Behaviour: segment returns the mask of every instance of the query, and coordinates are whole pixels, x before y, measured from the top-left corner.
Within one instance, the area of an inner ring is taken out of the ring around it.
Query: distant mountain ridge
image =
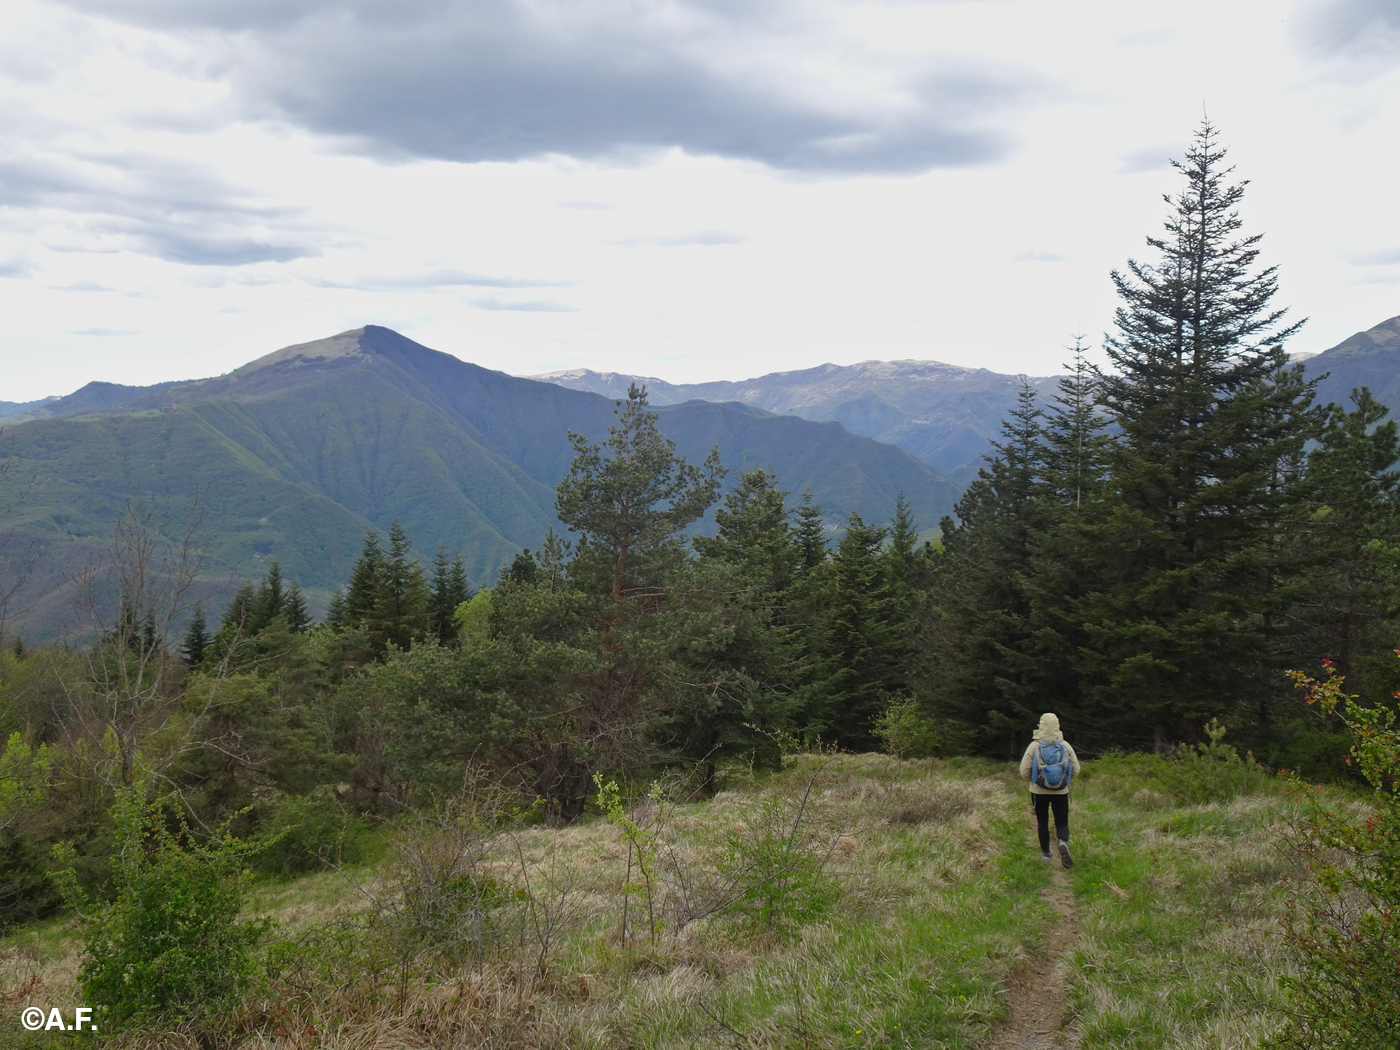
[[[1400,419],[1400,316],[1394,316],[1364,331],[1357,332],[1340,343],[1304,361],[1305,374],[1310,376],[1324,375],[1318,388],[1318,403],[1335,402],[1348,411],[1352,408],[1349,398],[1353,389],[1367,385],[1378,400],[1391,408],[1391,419]]]
[[[849,367],[828,363],[808,369],[767,374],[753,379],[677,385],[660,379],[579,369],[550,372],[529,377],[613,397],[624,396],[630,382],[644,384],[655,403],[673,403],[697,398],[720,402],[740,402],[780,414],[792,414],[809,420],[839,422],[853,433],[898,446],[962,484],[974,477],[1020,387],[1020,377],[932,361],[866,361]],[[1058,377],[1026,377],[1044,402],[1057,391]]]
[[[400,519],[426,561],[439,543],[462,551],[472,577],[483,582],[523,547],[537,547],[554,519],[554,487],[572,462],[571,429],[599,442],[613,421],[613,401],[599,395],[506,375],[422,346],[386,328],[370,327],[280,349],[219,377],[141,387],[94,383],[44,406],[42,416],[7,422],[4,455],[16,456],[31,487],[11,518],[17,550],[33,545],[41,552],[29,582],[34,630],[53,628],[61,619],[67,576],[99,550],[128,496],[168,497],[177,504],[202,490],[218,572],[230,581],[259,575],[273,559],[321,605],[349,573],[364,533]],[[887,521],[904,490],[919,524],[931,528],[956,500],[956,488],[938,472],[891,445],[852,435],[836,423],[817,423],[748,406],[693,402],[659,407],[661,429],[695,463],[716,443],[733,478],[747,465],[775,470],[780,486],[796,494],[809,485],[834,526],[854,510],[870,521]]]

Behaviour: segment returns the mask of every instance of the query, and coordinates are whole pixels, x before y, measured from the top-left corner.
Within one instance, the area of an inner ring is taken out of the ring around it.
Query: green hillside
[[[317,342],[285,348],[219,378],[141,388],[96,383],[43,407],[48,416],[10,424],[4,454],[14,462],[7,485],[28,490],[12,518],[11,550],[38,552],[24,594],[32,608],[20,627],[41,637],[61,626],[67,602],[65,579],[99,553],[120,507],[131,497],[157,497],[179,509],[197,494],[207,514],[207,536],[216,547],[212,566],[226,589],[238,580],[259,576],[273,559],[306,589],[317,612],[346,579],[365,531],[400,520],[425,558],[440,544],[461,552],[474,580],[487,580],[521,548],[537,546],[554,519],[554,488],[573,458],[567,435],[572,430],[600,440],[613,420],[613,401],[602,396],[504,375],[421,346],[387,329],[371,326]],[[840,427],[738,407],[697,403],[663,408],[661,428],[695,461],[717,443],[728,466],[765,465],[790,492],[810,486],[834,528],[854,511],[873,521],[887,521],[902,490],[925,528],[949,510],[956,494],[947,479],[896,448],[853,436]]]

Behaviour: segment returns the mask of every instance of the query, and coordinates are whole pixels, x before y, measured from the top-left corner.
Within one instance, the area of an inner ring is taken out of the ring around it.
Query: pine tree
[[[1034,610],[1030,580],[1049,519],[1046,452],[1043,417],[1035,391],[1022,376],[1015,406],[1001,426],[1002,441],[993,443],[994,456],[954,507],[956,519],[945,517],[942,523],[943,556],[938,566],[940,601],[939,645],[946,658],[932,685],[939,714],[980,728],[983,745],[1010,754],[1026,721],[1045,709],[1044,670],[1037,661]]]
[[[306,605],[305,597],[299,583],[294,581],[287,589],[282,605],[282,614],[286,620],[289,628],[294,633],[304,632],[312,623],[312,619]]]
[[[285,597],[282,577],[279,564],[274,560],[265,574],[258,589],[251,615],[250,634],[260,633],[274,618],[284,613]]]
[[[632,384],[626,402],[617,401],[616,420],[604,445],[589,444],[585,436],[569,432],[575,453],[569,472],[557,488],[556,508],[559,519],[581,538],[570,570],[589,588],[610,592],[615,603],[658,587],[662,571],[684,555],[679,538],[687,527],[702,516],[717,497],[724,471],[715,447],[701,467],[695,467],[676,454],[676,445],[657,430],[657,414],[648,410],[645,390]]]
[[[1307,463],[1312,510],[1303,534],[1316,566],[1308,588],[1316,634],[1310,641],[1310,659],[1331,658],[1338,675],[1349,679],[1369,700],[1382,701],[1396,688],[1391,674],[1377,671],[1391,672],[1396,588],[1400,575],[1400,555],[1395,542],[1400,516],[1400,473],[1393,469],[1400,458],[1400,432],[1387,407],[1376,401],[1368,387],[1351,392],[1352,412],[1329,404],[1327,422]]]
[[[459,551],[449,563],[444,545],[439,545],[435,557],[432,575],[429,634],[438,638],[440,644],[450,644],[456,637],[456,631],[452,621],[457,608],[471,597],[464,564]]]
[[[211,642],[206,618],[201,605],[196,604],[180,648],[181,653],[192,667],[197,666],[201,661]]]
[[[800,504],[793,513],[797,520],[795,535],[800,555],[800,567],[803,572],[809,572],[825,562],[828,552],[823,522],[824,509],[815,503],[810,487],[804,491]]]
[[[414,640],[423,639],[429,631],[431,596],[421,568],[411,556],[411,543],[398,520],[391,525],[389,536],[389,550],[382,555],[378,584],[373,610],[365,620],[372,639],[379,648],[390,643],[406,651]]]
[[[1147,240],[1160,257],[1153,265],[1130,260],[1127,273],[1111,274],[1122,304],[1115,314],[1116,333],[1105,340],[1112,369],[1098,372],[1102,402],[1117,430],[1108,458],[1113,485],[1095,529],[1110,575],[1101,600],[1085,614],[1094,625],[1091,667],[1102,712],[1128,734],[1162,743],[1272,686],[1274,673],[1260,661],[1270,649],[1268,620],[1276,606],[1278,573],[1270,545],[1297,492],[1276,482],[1279,464],[1302,450],[1311,391],[1298,369],[1287,370],[1284,341],[1298,329],[1270,305],[1278,286],[1275,267],[1257,267],[1259,235],[1238,238],[1243,184],[1230,185],[1216,131],[1207,120],[1178,168],[1187,181],[1183,192],[1171,198],[1165,236]]]
[[[888,533],[884,527],[866,525],[857,513],[852,513],[832,559],[829,580],[823,596],[826,612],[822,626],[825,704],[812,714],[824,737],[833,738],[844,748],[869,751],[875,745],[874,725],[893,697],[907,687],[900,626],[896,620],[897,609],[892,598],[888,566],[881,550]]]
[[[376,531],[372,530],[367,533],[362,546],[362,552],[353,569],[345,601],[344,615],[346,623],[351,626],[360,626],[372,615],[381,592],[385,556]]]

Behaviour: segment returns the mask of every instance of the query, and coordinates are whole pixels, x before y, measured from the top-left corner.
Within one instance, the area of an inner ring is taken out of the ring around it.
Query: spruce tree
[[[197,603],[184,636],[180,651],[191,666],[198,666],[211,642],[206,618],[201,605]]]
[[[1298,369],[1287,370],[1284,341],[1297,330],[1272,303],[1278,285],[1275,267],[1258,267],[1260,235],[1242,237],[1237,209],[1245,184],[1231,184],[1215,129],[1206,121],[1178,169],[1187,181],[1181,194],[1170,197],[1165,236],[1147,238],[1159,260],[1111,274],[1122,304],[1114,315],[1117,332],[1105,340],[1111,368],[1099,371],[1100,399],[1117,431],[1107,460],[1113,483],[1096,526],[1097,542],[1109,572],[1107,586],[1087,614],[1094,640],[1086,670],[1095,679],[1100,715],[1137,743],[1164,743],[1271,686],[1269,620],[1276,608],[1280,578],[1270,546],[1298,491],[1277,481],[1279,464],[1298,454],[1307,436],[1310,388]]]
[[[1400,580],[1400,554],[1395,543],[1400,517],[1400,474],[1394,469],[1400,456],[1400,433],[1386,406],[1377,402],[1367,387],[1352,391],[1350,412],[1335,404],[1327,406],[1328,418],[1317,445],[1306,462],[1312,509],[1303,536],[1315,559],[1306,596],[1315,633],[1307,646],[1310,663],[1324,656],[1333,660],[1337,674],[1348,679],[1368,701],[1384,701],[1396,686],[1391,672],[1397,585]]]
[[[445,546],[440,545],[435,555],[432,575],[431,590],[429,635],[436,637],[440,644],[449,644],[456,639],[456,631],[452,621],[456,609],[471,597],[464,564],[459,551],[449,563]]]
[[[411,543],[400,522],[396,520],[391,526],[389,534],[389,549],[384,553],[380,567],[379,585],[372,611],[365,620],[372,640],[378,648],[390,643],[406,651],[414,640],[423,639],[429,631],[431,596],[421,568],[411,554]]]
[[[302,632],[311,625],[312,619],[307,607],[304,594],[298,582],[294,581],[287,589],[282,605],[282,614],[286,620],[289,628],[294,633]]]
[[[939,714],[979,727],[984,747],[1010,754],[1026,721],[1045,708],[1043,669],[1037,660],[1030,578],[1047,523],[1046,451],[1041,411],[1035,391],[1022,376],[1015,406],[1001,425],[1001,441],[993,442],[994,456],[959,500],[953,517],[942,521],[943,556],[939,563],[941,647],[948,658],[932,684]]]
[[[353,569],[344,605],[344,619],[349,626],[360,626],[372,615],[381,590],[385,556],[376,530],[370,530],[363,541],[362,552]]]

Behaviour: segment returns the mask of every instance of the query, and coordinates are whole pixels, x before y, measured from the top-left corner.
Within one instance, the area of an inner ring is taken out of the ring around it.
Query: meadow
[[[72,916],[13,931],[0,950],[0,1039],[5,1045],[393,1050],[433,1047],[643,1048],[1072,1047],[1082,1048],[1252,1047],[1282,1022],[1277,979],[1293,965],[1278,922],[1305,873],[1289,833],[1301,804],[1259,767],[1122,754],[1087,763],[1072,792],[1073,870],[1041,862],[1025,787],[1012,766],[979,759],[900,761],[889,756],[796,754],[776,774],[729,768],[715,797],[691,802],[679,784],[602,785],[589,817],[572,827],[551,827],[502,810],[488,795],[472,791],[435,815],[384,828],[374,863],[251,886],[246,910],[276,923],[261,946],[260,974],[236,1009],[170,1026],[80,1033],[26,1033],[17,1022],[21,1007],[79,1007],[80,928]]]

